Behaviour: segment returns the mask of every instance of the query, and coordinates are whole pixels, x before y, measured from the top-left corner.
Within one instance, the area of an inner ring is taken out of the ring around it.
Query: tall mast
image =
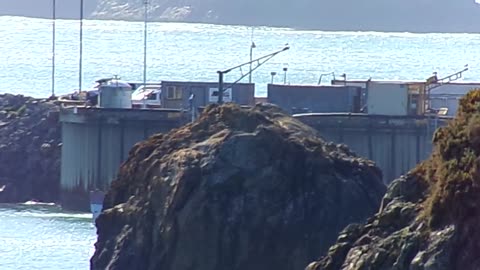
[[[148,10],[148,0],[145,0],[144,3],[144,48],[143,71],[143,83],[144,87],[146,87],[147,77],[147,38],[148,32],[147,34]],[[146,101],[144,97],[143,102],[143,106],[145,109],[146,105]]]
[[[254,33],[254,27],[252,27],[251,39],[250,52],[250,56],[249,75],[249,83],[252,83],[252,65],[253,53],[253,49],[257,47],[256,46],[253,39]]]
[[[80,22],[79,51],[79,90],[81,93],[82,89],[82,83],[83,63],[83,29],[84,9],[84,0],[80,0]]]
[[[51,97],[55,97],[55,66],[56,40],[56,0],[52,0],[52,61],[51,88]]]

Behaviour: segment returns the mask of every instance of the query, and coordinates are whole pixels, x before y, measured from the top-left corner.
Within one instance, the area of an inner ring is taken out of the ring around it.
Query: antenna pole
[[[249,73],[249,83],[252,83],[252,71],[253,49],[256,47],[254,42],[253,39],[254,32],[254,28],[252,27],[251,41],[250,50],[250,56]]]
[[[79,47],[79,55],[80,59],[79,60],[79,92],[83,91],[82,90],[82,82],[83,62],[83,29],[84,9],[84,0],[80,0],[80,28]]]
[[[144,90],[146,86],[147,76],[147,38],[148,32],[147,34],[148,9],[148,0],[145,0],[144,3],[144,56],[143,63],[144,61],[143,72],[143,80]],[[147,97],[144,97],[143,100],[143,108],[146,108],[146,102],[145,98]]]
[[[56,43],[56,0],[52,0],[52,65],[51,84],[51,98],[55,97],[55,63]]]
[[[222,104],[223,103],[224,79],[224,73],[222,71],[218,71],[219,78],[218,95],[218,104]]]

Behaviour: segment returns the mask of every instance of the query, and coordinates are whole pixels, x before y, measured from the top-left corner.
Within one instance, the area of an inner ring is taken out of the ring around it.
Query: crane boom
[[[464,69],[455,73],[440,79],[438,79],[436,74],[433,76],[427,79],[426,84],[426,91],[429,92],[433,89],[457,80],[461,78],[464,72],[468,71],[468,65],[465,65]]]

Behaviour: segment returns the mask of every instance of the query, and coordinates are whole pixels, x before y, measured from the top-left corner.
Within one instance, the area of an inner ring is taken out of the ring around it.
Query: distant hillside
[[[300,28],[328,30],[359,30],[382,31],[435,32],[480,32],[480,25],[477,20],[480,15],[480,5],[475,4],[474,0],[370,0],[357,1],[352,0],[211,0],[151,0],[151,17],[158,20],[198,22],[229,24],[281,26]],[[143,0],[99,0],[99,4],[92,16],[98,18],[121,19],[142,19],[143,9]]]
[[[0,16],[24,16],[28,17],[51,18],[52,16],[52,6],[53,0],[2,0],[0,3]],[[80,0],[56,0],[57,12],[57,18],[78,19],[80,16]],[[84,15],[87,16],[91,14],[97,7],[99,0],[84,0]]]
[[[230,24],[280,26],[307,29],[332,30],[377,31],[440,32],[480,32],[480,25],[477,19],[480,15],[480,5],[473,0],[367,0],[361,1],[347,0],[194,0],[149,0],[149,18],[153,21],[173,21]],[[144,0],[85,0],[85,16],[98,19],[143,20]],[[51,0],[15,0],[5,4],[0,4],[0,15],[16,15],[40,17],[51,17]],[[58,13],[60,17],[71,18],[78,18],[80,0],[74,0],[65,1],[57,0]]]

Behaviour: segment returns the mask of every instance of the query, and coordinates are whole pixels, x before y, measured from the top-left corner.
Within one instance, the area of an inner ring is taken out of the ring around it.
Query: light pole
[[[252,83],[252,65],[253,61],[252,63],[253,57],[253,49],[256,48],[256,44],[252,41],[250,48],[250,56],[249,73],[249,83]]]
[[[258,65],[246,74],[242,75],[240,78],[230,85],[227,88],[231,87],[240,81],[244,78],[262,65],[269,60],[278,54],[282,52],[286,51],[290,49],[291,48],[287,45],[282,49],[273,53],[269,54],[253,60],[246,63],[241,64],[232,68],[222,71],[217,71],[218,75],[219,75],[218,92],[218,103],[221,104],[223,103],[223,94],[225,90],[224,85],[224,75],[228,73],[233,70],[240,68],[253,62],[258,62]]]
[[[189,102],[191,114],[191,122],[194,122],[195,120],[195,103],[194,105],[195,94],[191,93],[189,98]]]
[[[80,0],[80,28],[79,47],[79,58],[80,56],[79,63],[79,92],[83,91],[82,90],[82,81],[83,61],[83,28],[84,8],[84,0]]]
[[[249,74],[249,83],[252,83],[252,71],[253,49],[256,48],[256,45],[253,40],[254,30],[253,26],[252,28],[251,41],[250,51],[250,55]]]
[[[274,82],[274,76],[278,75],[277,74],[276,72],[271,72],[271,84],[275,83]]]
[[[145,0],[144,3],[144,58],[143,63],[144,61],[143,72],[143,79],[144,91],[146,87],[147,75],[147,38],[148,32],[147,34],[148,9],[148,0]],[[146,102],[145,98],[147,97],[144,97],[143,100],[143,108],[146,108]]]
[[[340,76],[344,79],[344,86],[347,86],[347,77],[346,73],[344,73]]]
[[[52,0],[52,65],[51,84],[51,97],[54,98],[55,96],[55,66],[56,38],[56,0]]]

